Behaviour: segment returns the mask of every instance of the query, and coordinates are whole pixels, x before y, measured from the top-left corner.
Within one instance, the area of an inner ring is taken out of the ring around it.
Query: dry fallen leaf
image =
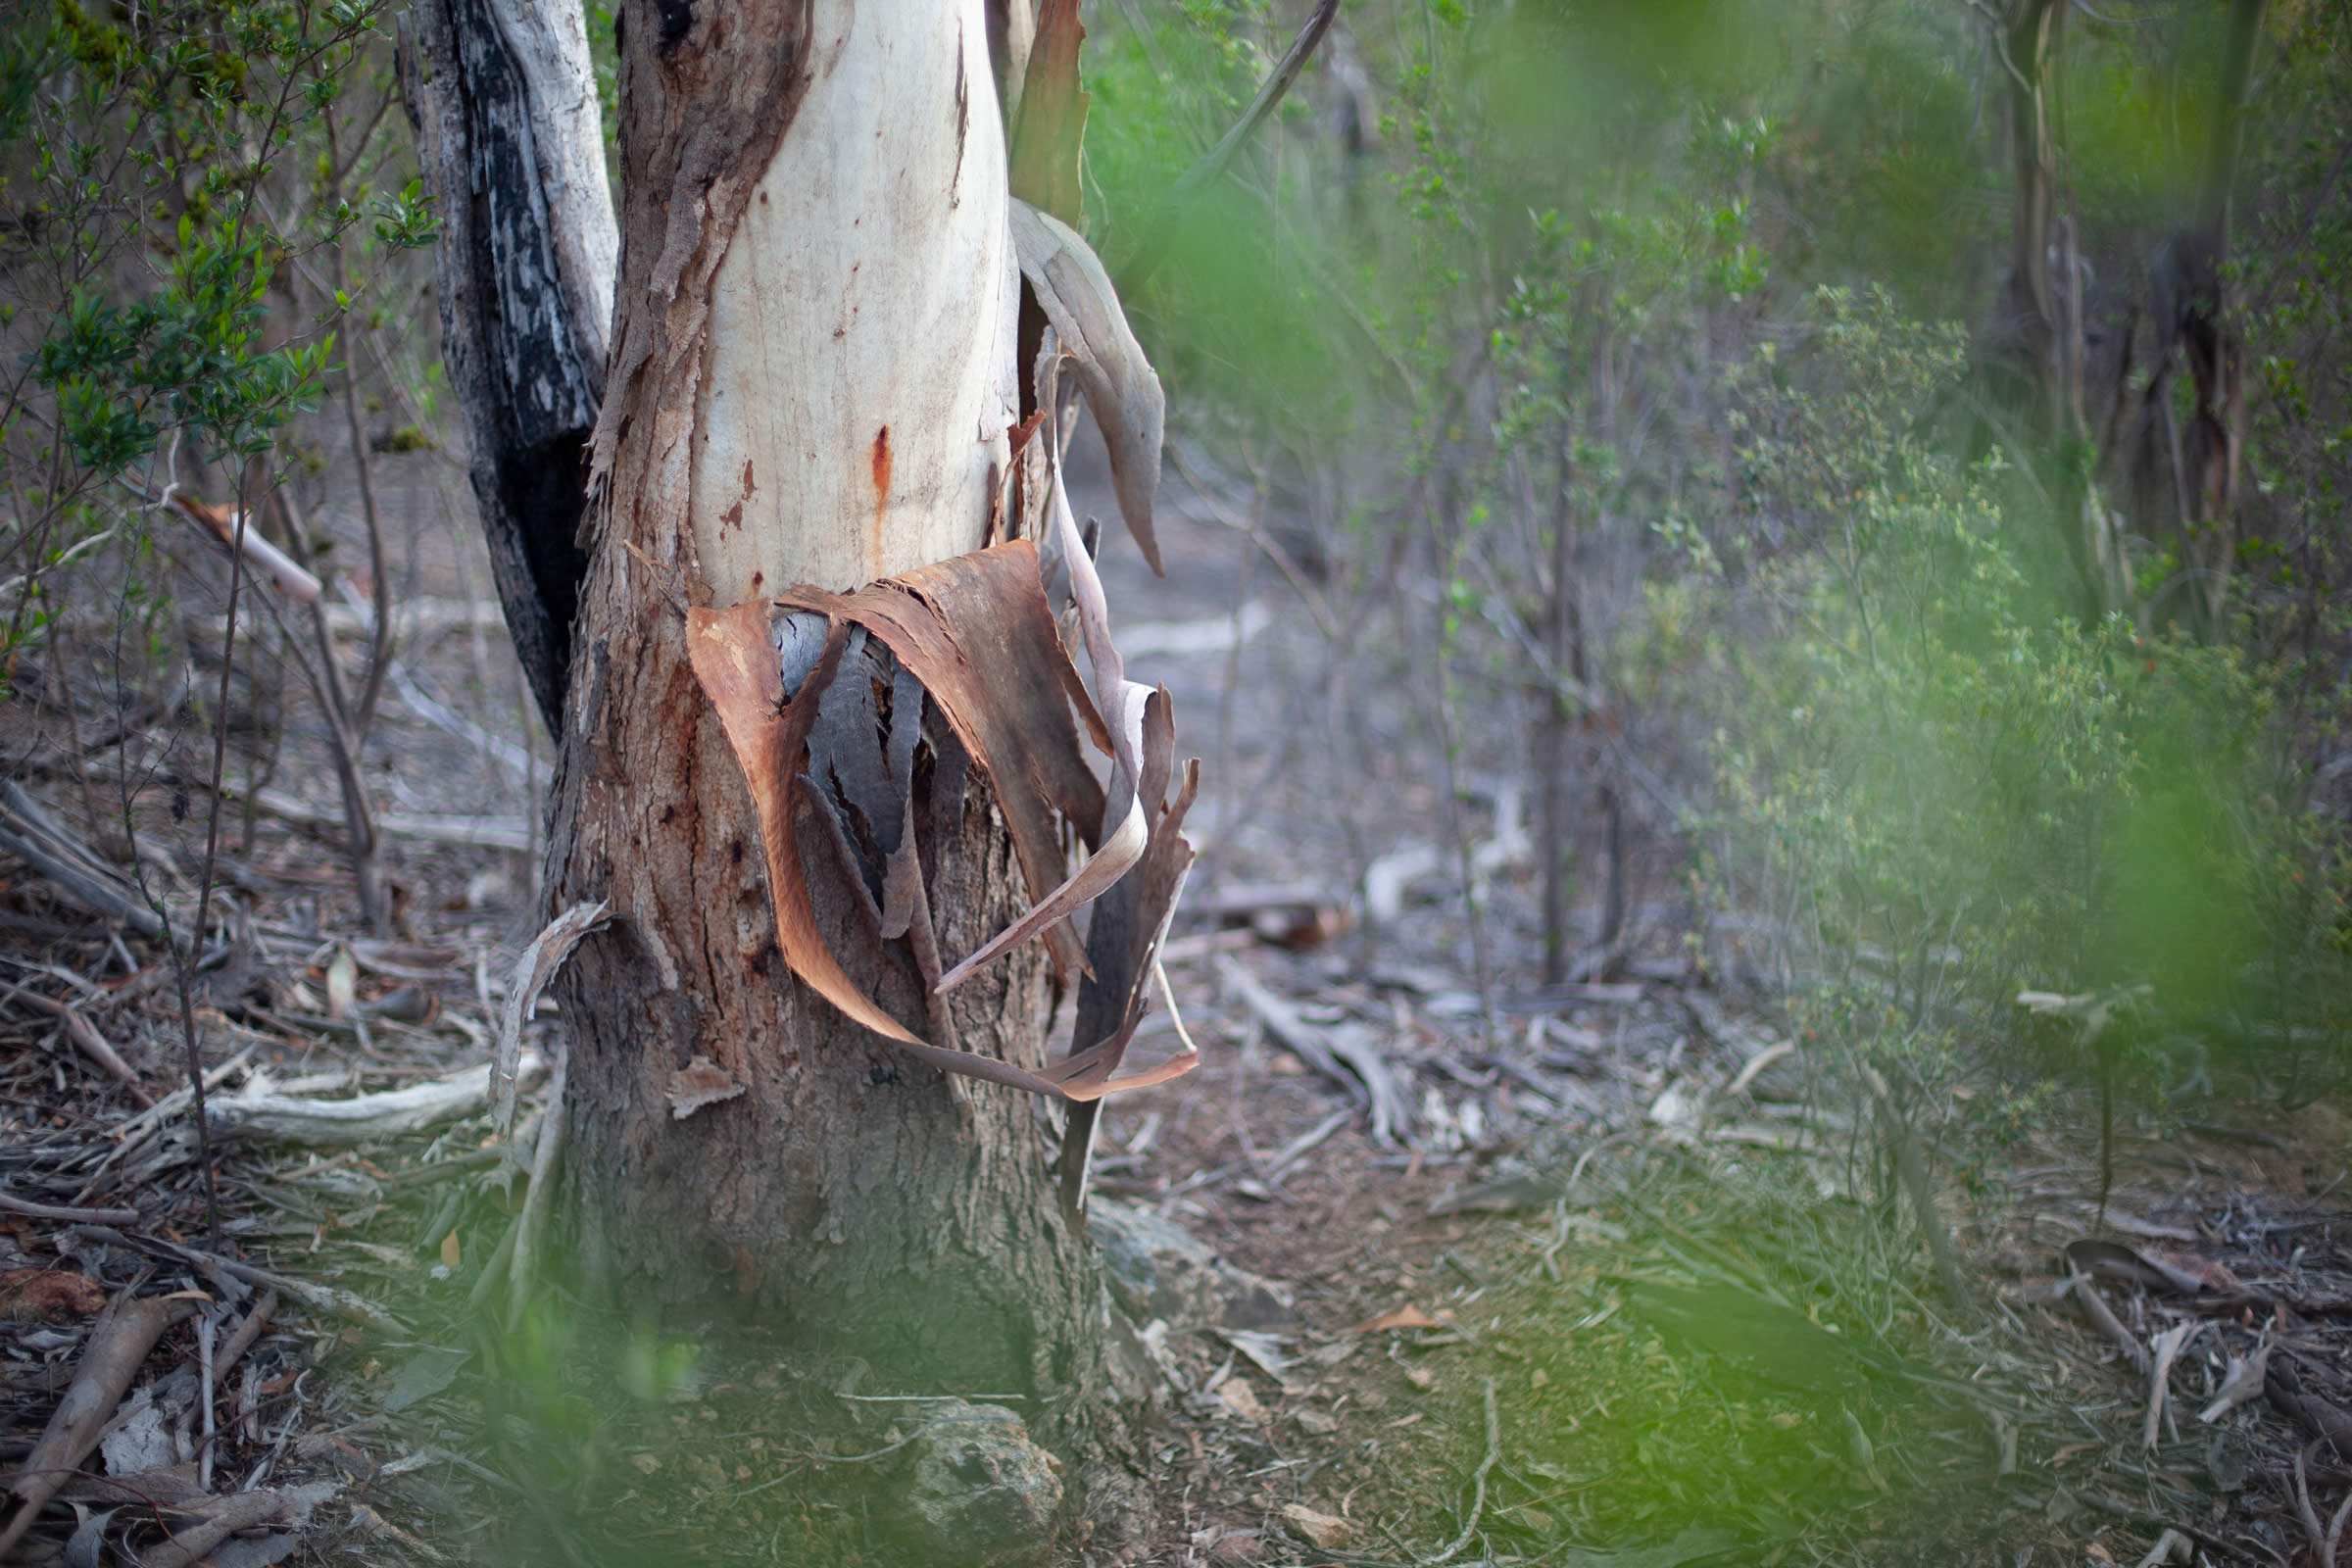
[[[662,1464],[661,1459],[650,1453],[639,1453],[631,1456],[630,1463],[643,1474],[650,1477],[660,1471]]]
[[[1283,1518],[1293,1530],[1311,1544],[1324,1549],[1337,1549],[1345,1545],[1354,1535],[1354,1525],[1349,1521],[1326,1514],[1299,1504],[1285,1504],[1280,1511]]]
[[[0,1270],[0,1322],[55,1322],[97,1314],[107,1303],[103,1289],[83,1275],[72,1271],[36,1268]]]
[[[1353,1326],[1348,1332],[1356,1334],[1367,1334],[1392,1330],[1414,1329],[1434,1329],[1440,1327],[1439,1323],[1416,1305],[1408,1303]]]
[[[343,1018],[350,1015],[356,999],[358,969],[356,957],[348,945],[338,943],[334,956],[328,964],[325,972],[327,1013],[330,1018]]]
[[[440,1246],[440,1255],[442,1263],[454,1271],[461,1265],[462,1257],[461,1242],[459,1232],[453,1228],[443,1239]]]
[[[1269,1424],[1269,1414],[1247,1379],[1231,1375],[1219,1386],[1218,1396],[1229,1411],[1253,1425],[1262,1426]]]

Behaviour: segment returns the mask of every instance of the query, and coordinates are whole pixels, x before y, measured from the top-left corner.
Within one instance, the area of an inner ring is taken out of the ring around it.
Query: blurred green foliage
[[[1428,604],[1440,662],[1576,719],[1675,730],[1706,712],[1717,788],[1686,803],[1680,825],[1740,906],[1766,905],[1801,976],[1800,1010],[1848,1047],[1930,1077],[2015,1032],[2015,993],[2153,985],[2156,1022],[2234,1042],[2338,1036],[2347,1023],[2347,656],[2344,533],[2352,206],[2340,179],[2352,108],[2352,24],[2343,6],[2279,4],[2269,13],[2238,174],[2230,315],[2248,342],[2248,473],[2229,624],[2200,643],[2165,627],[2188,579],[2172,550],[2137,541],[2143,612],[2083,624],[2043,491],[2053,455],[1955,441],[2009,257],[2013,195],[2005,66],[1983,9],[1834,0],[1351,5],[1323,61],[1129,304],[1200,440],[1249,445],[1260,473],[1343,471],[1357,544],[1340,560]],[[2147,257],[2192,212],[2207,160],[2225,9],[2125,4],[2073,15],[2051,86],[2066,207],[2082,238],[2095,369],[2147,316]],[[1094,224],[1112,256],[1235,114],[1297,20],[1256,5],[1199,0],[1149,25],[1107,8],[1088,57]],[[1578,646],[1559,644],[1563,594]]]
[[[2310,986],[2341,987],[2352,973],[2301,915],[2281,926],[2268,890],[2282,876],[2326,874],[2326,832],[2277,790],[2276,684],[2237,648],[2145,635],[2120,616],[2091,627],[2048,611],[2009,543],[1998,457],[1970,469],[1908,439],[1906,414],[1955,371],[1958,336],[1904,320],[1885,295],[1823,290],[1814,305],[1836,379],[1830,393],[1765,390],[1740,417],[1763,511],[1825,515],[1822,549],[1767,562],[1746,587],[1766,614],[1758,632],[1715,650],[1735,675],[1740,723],[1723,737],[1727,799],[1828,978],[1884,1004],[1854,1021],[1865,1047],[1927,1036],[1956,1008],[1989,1019],[2022,988],[2086,993],[2147,980],[2164,1011],[2185,1020],[2275,1013],[2267,956],[2310,946]]]

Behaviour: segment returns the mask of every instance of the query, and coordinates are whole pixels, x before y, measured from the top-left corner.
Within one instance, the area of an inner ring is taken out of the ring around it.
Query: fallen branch
[[[1267,1161],[1260,1174],[1268,1182],[1277,1180],[1290,1168],[1323,1143],[1352,1118],[1352,1111],[1344,1109],[1333,1113],[1315,1126],[1288,1143]]]
[[[17,856],[78,906],[148,940],[161,940],[166,933],[161,915],[137,902],[100,858],[49,815],[19,784],[0,781],[0,848]]]
[[[416,1132],[484,1109],[491,1102],[492,1065],[484,1063],[456,1075],[402,1089],[331,1101],[262,1093],[247,1093],[211,1102],[209,1124],[216,1135],[329,1147],[375,1142]],[[519,1079],[534,1079],[546,1064],[535,1053],[524,1053],[515,1068]]]
[[[450,633],[478,630],[504,636],[507,630],[502,607],[494,600],[474,601],[428,597],[403,598],[388,615],[398,641],[413,647]],[[328,603],[321,606],[321,617],[331,636],[367,641],[374,636],[375,607],[363,603]]]
[[[526,853],[534,848],[529,824],[521,817],[484,815],[471,817],[383,810],[375,813],[375,824],[382,833],[420,842],[485,847]],[[259,808],[282,820],[309,827],[345,828],[343,812],[320,808],[273,788],[255,791],[251,799]]]
[[[188,1308],[186,1303],[156,1298],[132,1299],[119,1295],[94,1325],[71,1384],[10,1489],[23,1506],[0,1534],[0,1557],[6,1557],[49,1499],[84,1458],[166,1327]]]
[[[183,1112],[193,1101],[193,1088],[184,1084],[114,1129],[113,1136],[119,1151],[128,1146],[152,1127]],[[206,1072],[203,1081],[208,1092],[218,1087],[248,1064],[257,1047],[249,1044],[227,1061]]]
[[[143,1108],[152,1108],[156,1102],[127,1062],[80,1012],[70,1004],[34,993],[20,986],[12,991],[9,1000],[19,1002],[58,1018],[65,1034],[89,1057],[125,1088]]]
[[[243,557],[248,566],[266,576],[283,596],[300,603],[316,602],[322,588],[318,578],[291,559],[251,525],[251,518],[240,518],[236,507],[207,505],[173,487],[167,492],[167,499],[184,515],[201,526],[224,551]]]
[[[2264,1392],[2270,1402],[2297,1420],[2315,1436],[2329,1441],[2340,1454],[2352,1455],[2352,1416],[2315,1394],[2305,1393],[2293,1368],[2291,1354],[2270,1369]]]
[[[139,1559],[141,1568],[188,1568],[204,1559],[233,1533],[281,1521],[287,1514],[287,1498],[274,1491],[261,1490],[231,1494],[221,1498],[208,1516],[193,1524],[176,1529],[169,1540],[148,1549]]]
[[[1385,1147],[1394,1147],[1411,1121],[1411,1108],[1380,1054],[1354,1031],[1327,1031],[1312,1026],[1288,1004],[1261,986],[1243,966],[1229,957],[1219,958],[1220,976],[1266,1027],[1275,1040],[1317,1072],[1340,1084],[1371,1111],[1373,1140]]]
[[[425,686],[425,678],[386,653],[378,655],[383,675],[402,702],[417,716],[501,762],[519,779],[528,778],[532,761],[526,749],[494,734],[449,706]],[[337,582],[346,609],[365,619],[366,633],[372,642],[376,637],[377,607],[360,596],[348,577]],[[389,648],[393,639],[384,639],[380,646]]]
[[[0,1210],[38,1219],[119,1225],[136,1225],[143,1217],[133,1208],[99,1208],[42,1203],[0,1193]]]

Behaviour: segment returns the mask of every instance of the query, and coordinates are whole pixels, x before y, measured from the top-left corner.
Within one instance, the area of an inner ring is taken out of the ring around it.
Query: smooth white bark
[[[1017,288],[1006,224],[1006,160],[980,0],[883,0],[816,8],[810,84],[719,266],[711,297],[708,354],[690,462],[692,521],[701,578],[720,607],[803,582],[838,591],[982,546],[992,472],[1003,466],[1013,416]]]

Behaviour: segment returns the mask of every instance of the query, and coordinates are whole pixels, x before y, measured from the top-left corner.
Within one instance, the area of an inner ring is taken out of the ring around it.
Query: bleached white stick
[[[261,1093],[215,1099],[209,1102],[209,1124],[215,1136],[265,1140],[316,1146],[342,1146],[377,1141],[409,1134],[486,1109],[490,1103],[491,1066],[487,1062],[455,1075],[402,1089],[332,1101]],[[531,1081],[546,1069],[540,1054],[525,1051],[517,1066],[518,1081]]]

